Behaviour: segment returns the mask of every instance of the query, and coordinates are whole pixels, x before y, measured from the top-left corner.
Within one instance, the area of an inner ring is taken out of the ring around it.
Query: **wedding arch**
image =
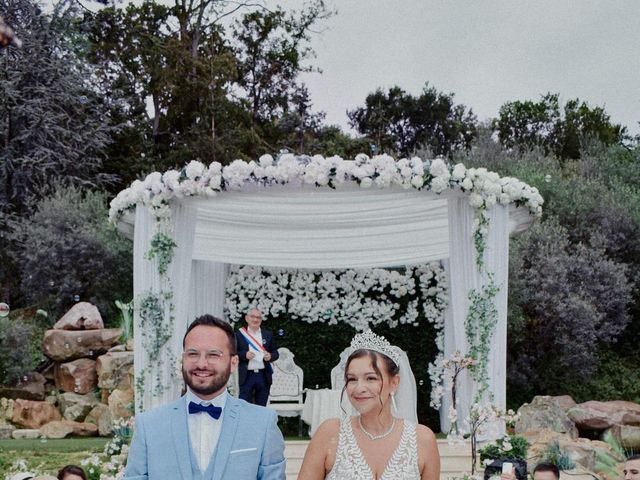
[[[179,395],[181,340],[188,325],[196,316],[207,312],[223,317],[225,280],[230,264],[317,270],[416,266],[439,260],[448,273],[448,303],[442,319],[441,355],[435,366],[442,369],[442,360],[457,351],[474,355],[481,364],[473,375],[466,371],[457,382],[458,418],[465,417],[472,401],[489,402],[504,409],[506,398],[506,320],[509,235],[527,229],[540,213],[543,200],[537,190],[516,179],[459,164],[450,167],[443,159],[424,160],[417,158],[395,160],[385,154],[372,157],[362,154],[350,161],[336,157],[282,155],[263,155],[257,162],[237,160],[224,167],[216,162],[208,166],[193,160],[180,171],[154,172],[118,194],[111,204],[110,219],[134,241],[134,339],[137,412],[171,401]],[[452,402],[446,388],[433,386],[444,392],[441,409],[447,410]],[[442,430],[448,429],[447,415],[441,415]]]

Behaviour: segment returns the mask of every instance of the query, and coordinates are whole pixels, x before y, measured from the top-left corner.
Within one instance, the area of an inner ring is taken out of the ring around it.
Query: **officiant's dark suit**
[[[236,332],[239,363],[238,369],[239,393],[240,398],[254,404],[266,406],[272,382],[272,368],[271,363],[277,360],[279,356],[276,343],[272,332],[261,328],[262,318],[261,312],[256,309],[250,309],[245,317],[247,325],[246,330],[265,348],[266,352],[263,360],[256,359],[254,354],[255,350],[251,349],[244,335],[240,332]]]

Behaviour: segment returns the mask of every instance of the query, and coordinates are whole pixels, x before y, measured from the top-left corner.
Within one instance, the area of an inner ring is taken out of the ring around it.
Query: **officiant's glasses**
[[[209,365],[214,365],[219,364],[226,355],[228,355],[227,353],[217,350],[210,350],[204,353],[205,359]],[[194,350],[189,349],[183,353],[183,358],[189,363],[197,363],[201,357],[202,353],[200,351]]]

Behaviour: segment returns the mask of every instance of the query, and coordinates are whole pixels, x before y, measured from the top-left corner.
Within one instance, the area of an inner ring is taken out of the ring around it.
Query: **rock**
[[[9,424],[5,423],[0,423],[0,440],[4,439],[8,439],[12,438],[12,433],[15,429],[15,427]]]
[[[94,407],[85,419],[85,423],[91,423],[97,425],[99,434],[101,436],[111,436],[113,432],[112,417],[108,405],[104,404],[99,404]]]
[[[135,339],[131,338],[127,340],[125,346],[127,351],[133,351],[134,349],[134,340]]]
[[[134,395],[132,389],[115,389],[110,395],[108,401],[109,408],[113,419],[122,418],[128,418],[133,416],[133,409]]]
[[[81,394],[86,394],[93,390],[97,383],[96,361],[88,358],[82,358],[73,361],[56,365],[55,374],[55,384],[58,389],[68,392],[73,392]]]
[[[519,417],[515,425],[515,430],[518,435],[529,431],[537,431],[547,429],[560,433],[566,433],[572,438],[578,438],[578,431],[576,427],[566,414],[563,409],[559,407],[553,397],[545,396],[536,396],[530,404],[524,404],[518,409]]]
[[[41,374],[37,372],[30,372],[23,376],[18,383],[17,386],[19,388],[23,391],[28,392],[35,396],[39,397],[40,400],[44,399],[45,394],[45,390],[46,378]]]
[[[623,461],[616,453],[612,451],[607,443],[599,441],[593,441],[582,438],[575,439],[566,434],[560,433],[547,429],[539,431],[530,431],[523,434],[531,444],[528,450],[528,457],[531,463],[530,467],[533,469],[541,457],[553,442],[557,442],[561,450],[565,452],[575,463],[590,471],[594,471],[598,457],[605,453],[619,461]]]
[[[4,398],[13,399],[24,399],[29,400],[40,401],[44,399],[44,395],[35,394],[29,391],[23,390],[22,388],[14,387],[0,387],[0,397]]]
[[[72,330],[88,330],[103,329],[104,327],[103,321],[97,307],[87,302],[79,302],[74,305],[66,314],[57,321],[53,328],[55,329]]]
[[[640,427],[627,425],[615,425],[608,430],[619,443],[623,447],[627,449],[640,450]]]
[[[84,395],[68,392],[58,395],[58,399],[63,417],[67,420],[76,421],[83,421],[95,406],[101,402],[99,400],[94,393],[89,393]]]
[[[81,330],[82,331],[58,330],[53,329],[45,332],[43,340],[43,352],[50,358],[58,362],[63,362],[84,357],[90,357],[94,358],[103,353],[107,352],[109,348],[116,344],[122,333],[122,329]]]
[[[109,349],[109,352],[122,352],[126,351],[126,349],[125,345],[120,344],[114,346]]]
[[[14,401],[13,415],[11,421],[13,424],[30,429],[36,429],[43,425],[52,421],[61,419],[60,413],[56,407],[44,401],[34,401],[18,399]]]
[[[13,416],[14,400],[9,398],[2,397],[0,400],[0,420],[11,420]]]
[[[56,421],[48,423],[40,428],[41,433],[47,438],[56,439],[64,438],[70,435],[85,437],[90,436],[95,436],[98,431],[98,427],[93,424],[64,420],[62,421]]]
[[[44,437],[51,439],[60,439],[64,438],[73,433],[73,428],[68,421],[52,421],[41,427],[40,431]]]
[[[98,376],[98,386],[103,389],[113,390],[114,389],[127,389],[132,387],[132,379],[130,378],[129,371],[134,361],[134,356],[133,352],[110,352],[97,358],[96,368]]]
[[[627,425],[640,426],[640,404],[626,401],[611,401],[605,402],[593,401],[589,401],[577,405],[569,410],[567,413],[570,418],[580,430],[604,430],[615,425]]]
[[[41,432],[37,429],[17,429],[12,432],[12,439],[37,439],[41,437]]]
[[[551,399],[562,409],[566,412],[567,410],[576,406],[576,403],[573,398],[569,395],[563,395],[559,396],[552,396]]]

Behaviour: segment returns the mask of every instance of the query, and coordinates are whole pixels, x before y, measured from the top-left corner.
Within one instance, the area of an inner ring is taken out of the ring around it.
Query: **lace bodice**
[[[357,443],[351,423],[351,417],[348,417],[341,422],[338,445],[334,466],[324,480],[375,480],[373,473]],[[379,480],[420,480],[420,475],[418,461],[416,424],[405,420],[399,444]]]

